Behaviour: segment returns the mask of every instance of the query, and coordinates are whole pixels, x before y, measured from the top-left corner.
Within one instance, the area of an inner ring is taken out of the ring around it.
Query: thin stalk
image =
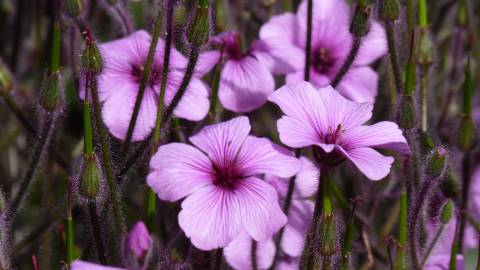
[[[416,199],[414,203],[412,203],[412,208],[410,214],[411,214],[408,235],[410,247],[410,253],[412,265],[414,269],[421,269],[418,259],[417,250],[417,225],[419,221],[421,212],[423,208],[424,203],[427,197],[429,192],[432,188],[432,184],[434,183],[435,178],[427,176],[427,178],[425,182],[422,186],[420,190],[416,195]]]
[[[153,231],[155,230],[156,212],[156,207],[157,203],[156,196],[155,192],[150,188],[149,187],[147,193],[146,214],[146,224],[149,231]]]
[[[437,230],[434,237],[431,242],[426,251],[420,267],[423,269],[423,267],[428,259],[432,251],[440,237],[445,227],[444,223],[443,225],[442,223]]]
[[[126,13],[126,9],[118,3],[114,5],[113,4],[113,8],[117,14],[120,19],[120,20],[123,25],[123,26],[125,29],[126,34],[129,34],[133,32],[132,26],[128,17]]]
[[[331,83],[332,87],[336,88],[345,75],[346,75],[350,68],[353,64],[358,52],[361,45],[361,38],[357,37],[354,37],[352,47],[345,61],[339,71],[334,78]]]
[[[407,29],[408,39],[409,41],[412,37],[410,36],[413,34],[414,30],[414,7],[413,0],[406,0],[406,9],[407,25]]]
[[[100,226],[99,219],[96,212],[96,203],[93,199],[93,201],[88,202],[88,213],[89,211],[90,220],[92,224],[93,233],[95,241],[97,253],[98,253],[98,257],[101,263],[105,265],[107,262],[105,254],[105,249],[103,243],[103,239]]]
[[[85,90],[84,105],[84,154],[87,156],[92,156],[93,154],[93,140],[91,119],[90,100],[88,93],[88,89],[92,87],[87,86]],[[92,82],[91,78],[88,78],[92,75],[87,73],[86,76],[86,80],[87,84]]]
[[[315,243],[318,238],[318,234],[319,228],[321,221],[323,204],[324,190],[324,183],[327,177],[327,170],[324,166],[320,166],[320,178],[319,180],[313,218],[309,230],[307,234],[305,243],[300,262],[300,270],[309,270],[314,269],[314,249]]]
[[[308,0],[307,3],[307,29],[305,57],[305,61],[304,80],[309,82],[310,78],[311,55],[312,32],[313,8],[313,0]]]
[[[406,258],[405,253],[405,249],[407,237],[407,194],[405,185],[404,184],[400,200],[400,216],[399,229],[398,242],[399,246],[397,252],[394,265],[394,269],[399,270],[407,269]]]
[[[145,91],[149,78],[153,64],[154,57],[160,35],[161,29],[162,17],[162,13],[159,9],[155,22],[152,38],[147,57],[142,73],[138,91],[134,107],[127,131],[122,151],[122,156],[126,156],[128,152],[133,134]]]
[[[401,68],[400,67],[396,45],[395,36],[396,38],[395,29],[393,23],[394,22],[386,21],[385,24],[386,31],[387,37],[387,41],[390,59],[390,62],[392,67],[395,85],[398,94],[403,92],[402,87],[403,87],[402,82]]]
[[[218,102],[218,92],[220,84],[220,79],[222,64],[222,60],[224,52],[224,46],[222,46],[220,52],[220,57],[218,63],[216,64],[214,72],[212,78],[212,84],[211,82],[212,88],[211,102],[210,111],[210,115],[213,121],[214,122],[216,118]]]
[[[196,46],[192,46],[190,53],[189,59],[185,73],[181,84],[178,90],[174,96],[170,104],[167,108],[162,119],[162,127],[169,121],[172,116],[174,111],[181,99],[185,93],[190,82],[193,76],[196,64],[197,64],[199,53],[200,48]]]
[[[344,236],[344,242],[342,250],[342,260],[341,269],[348,269],[349,259],[350,250],[351,246],[351,242],[353,237],[354,223],[355,212],[357,204],[357,203],[354,202],[352,206],[351,212],[349,218],[347,227]]]
[[[212,253],[213,257],[213,262],[211,265],[211,269],[216,270],[220,270],[222,265],[223,250],[222,248],[219,248],[213,252]]]
[[[169,0],[168,3],[167,9],[165,45],[164,52],[164,57],[161,81],[160,95],[159,96],[157,106],[156,120],[156,124],[154,129],[153,138],[152,150],[151,154],[154,155],[157,150],[159,143],[161,130],[162,126],[162,122],[164,111],[164,103],[166,88],[167,80],[169,71],[171,47],[173,30],[174,2],[173,0]],[[156,198],[155,194],[152,189],[148,189],[146,209],[146,217],[147,225],[150,230],[154,229],[155,220],[156,216]]]
[[[256,241],[252,239],[251,254],[252,270],[258,270],[257,256],[257,252],[258,248],[257,247],[257,243]]]
[[[41,132],[34,146],[31,158],[29,163],[25,174],[20,183],[20,186],[14,198],[8,206],[5,212],[7,216],[7,220],[12,220],[19,208],[19,207],[22,202],[27,194],[27,191],[33,179],[41,159],[47,150],[50,136],[54,125],[54,117],[55,112],[46,112],[45,117],[43,121]]]
[[[289,211],[291,206],[293,194],[294,192],[296,179],[295,175],[289,179],[289,183],[286,196],[285,201],[283,208],[283,211],[288,218]],[[275,240],[275,248],[276,246],[274,258],[272,265],[269,269],[271,270],[275,269],[276,264],[280,253],[280,247],[284,232],[284,227],[286,226],[282,227],[276,239]],[[297,149],[295,152],[295,156],[298,158],[301,154],[301,150]]]
[[[65,239],[66,253],[66,263],[69,264],[74,260],[74,236],[73,219],[71,211],[72,203],[72,183],[70,179],[69,180],[67,184],[67,217],[65,221],[65,227],[66,235]]]
[[[164,101],[169,70],[170,60],[170,56],[172,39],[173,29],[174,2],[173,0],[169,0],[167,8],[166,29],[165,44],[164,53],[164,57],[161,81],[160,94],[158,100],[157,106],[156,123],[154,131],[153,140],[152,154],[154,154],[158,147],[160,137],[160,133],[162,126],[162,120],[164,112]]]
[[[470,185],[470,150],[464,153],[462,161],[462,198],[460,206],[460,210],[459,221],[460,219],[457,243],[458,248],[458,252],[462,253],[463,249],[463,239],[465,228],[467,208],[468,206],[469,191]]]
[[[121,206],[112,167],[112,161],[111,154],[107,140],[105,128],[102,121],[101,114],[101,110],[99,96],[97,88],[97,82],[95,76],[92,76],[91,90],[93,105],[93,109],[95,128],[99,142],[100,149],[101,153],[101,161],[103,169],[107,179],[107,183],[110,191],[110,198],[112,206],[114,220],[115,226],[116,240],[119,240],[121,235],[125,231],[122,217],[121,212]]]
[[[427,132],[428,126],[428,70],[426,70],[422,69],[421,74],[420,80],[421,100],[421,131],[425,133]]]
[[[5,102],[10,109],[22,125],[29,133],[34,134],[36,133],[35,128],[30,122],[28,119],[15,102],[11,97],[10,95],[6,94],[2,96]]]
[[[457,221],[455,229],[455,236],[453,240],[451,249],[449,266],[449,270],[456,270],[456,255],[458,252],[458,245],[459,231],[460,215],[457,216]]]

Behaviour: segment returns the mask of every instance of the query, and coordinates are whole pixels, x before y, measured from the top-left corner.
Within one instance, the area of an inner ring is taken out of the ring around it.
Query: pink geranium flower
[[[72,262],[69,269],[72,270],[126,270],[125,268],[121,268],[105,266],[93,263],[83,261],[79,260],[75,260],[77,261]]]
[[[144,223],[140,221],[141,222],[137,222],[128,234],[126,239],[127,245],[129,249],[135,256],[139,260],[143,258],[148,252],[152,246],[152,239]]]
[[[180,226],[196,247],[203,250],[209,250],[225,246],[238,237],[243,230],[257,241],[266,241],[286,223],[286,218],[278,204],[278,198],[274,187],[258,177],[266,173],[284,177],[294,176],[300,166],[300,162],[295,158],[277,150],[278,146],[265,139],[248,135],[251,128],[247,117],[238,117],[228,121],[208,126],[189,139],[194,146],[180,143],[172,143],[161,146],[150,162],[151,172],[146,179],[148,184],[162,200],[176,201],[185,197],[179,217]]]
[[[142,70],[147,57],[151,41],[150,35],[142,30],[134,33],[127,37],[101,44],[100,49],[104,62],[104,68],[98,79],[98,87],[100,99],[103,103],[102,113],[103,119],[111,134],[121,140],[125,138],[137,96]],[[164,51],[164,41],[159,39],[154,58],[153,65],[133,134],[132,140],[137,141],[146,138],[154,127],[161,81],[161,75],[163,67]],[[187,90],[174,112],[177,117],[198,122],[205,117],[209,108],[209,88],[198,78],[213,67],[210,62],[203,58],[199,62],[196,74],[191,80]],[[165,99],[165,104],[169,105],[181,83],[187,63],[186,58],[173,47],[171,52]],[[80,93],[80,97],[84,99],[84,89]]]
[[[306,235],[313,215],[314,207],[314,203],[307,198],[314,195],[318,186],[319,172],[313,163],[305,157],[300,157],[302,164],[295,180],[295,187],[293,193],[290,209],[288,215],[288,221],[284,229],[282,240],[280,244],[281,250],[277,267],[283,269],[298,269],[298,264],[303,248]],[[242,233],[239,237],[230,243],[224,250],[224,254],[227,261],[233,268],[240,270],[248,270],[253,269],[252,264],[252,247],[253,239],[246,233]],[[258,269],[268,269],[273,263],[275,252],[275,246],[272,238],[264,242],[257,243],[256,248],[257,263]],[[274,186],[278,193],[282,206],[285,202],[289,183],[288,179],[281,178],[271,175],[266,175],[267,182]]]
[[[371,118],[373,105],[369,103],[358,103],[349,101],[339,94],[330,86],[317,90],[309,82],[300,82],[281,87],[270,96],[269,100],[277,104],[285,114],[277,123],[281,142],[291,147],[298,148],[309,146],[314,146],[320,157],[326,165],[337,164],[346,158],[353,162],[357,168],[371,180],[378,180],[388,175],[394,159],[383,155],[373,149],[373,147],[389,149],[404,153],[409,153],[409,147],[401,131],[395,123],[386,121],[380,122],[370,126],[362,125]]]
[[[343,64],[350,51],[353,38],[349,31],[351,12],[348,3],[344,0],[320,0],[313,1],[311,83],[317,87],[326,87],[336,75]],[[274,66],[277,72],[283,69],[288,69],[279,73],[287,74],[287,82],[290,83],[303,80],[304,76],[305,60],[307,4],[304,0],[300,5],[297,14],[285,13],[273,17],[260,29],[260,38],[270,48],[269,53],[275,63]],[[344,96],[358,102],[373,102],[377,93],[377,87],[378,75],[369,65],[387,52],[387,47],[384,29],[376,22],[372,22],[370,30],[367,36],[363,38],[361,47],[352,67],[336,89]],[[294,68],[293,72],[288,70]]]
[[[218,51],[207,52],[210,59],[219,59],[220,54],[225,61],[221,73],[218,95],[223,107],[234,112],[248,112],[258,108],[265,104],[269,95],[275,90],[275,84],[273,76],[269,70],[269,66],[265,61],[261,61],[269,49],[262,42],[256,41],[248,51],[244,52],[241,50],[240,37],[236,32],[231,31],[223,33],[213,38],[213,43],[223,47],[223,55]]]

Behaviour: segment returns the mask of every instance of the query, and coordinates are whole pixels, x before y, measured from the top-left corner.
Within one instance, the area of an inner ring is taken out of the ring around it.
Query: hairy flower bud
[[[89,71],[97,74],[101,72],[103,68],[103,60],[99,49],[96,43],[92,40],[88,40],[88,37],[87,39],[87,43],[81,57],[81,63],[83,68],[87,71]]]
[[[332,256],[336,252],[336,248],[337,244],[335,237],[335,224],[334,215],[332,214],[325,214],[322,219],[322,224],[321,231],[322,229],[321,242],[321,254],[324,256]]]
[[[413,128],[415,124],[416,113],[414,100],[413,96],[405,95],[404,95],[401,100],[399,106],[400,106],[398,112],[399,112],[397,116],[397,121],[400,127],[405,130],[408,130]]]
[[[439,219],[442,224],[447,224],[450,220],[453,214],[454,207],[453,203],[451,199],[448,199],[444,205],[442,206]]]
[[[12,85],[11,74],[4,63],[3,63],[0,58],[0,95],[4,95],[8,93],[12,88]]]
[[[199,47],[207,43],[209,39],[210,31],[209,22],[210,24],[210,14],[209,10],[208,1],[200,1],[200,4],[196,7],[195,14],[192,21],[189,26],[187,34],[187,39],[190,44],[194,46]],[[202,2],[206,2],[206,4]]]
[[[357,38],[365,36],[369,31],[369,19],[371,11],[371,7],[365,4],[363,5],[359,4],[355,10],[355,11],[350,27],[350,33],[352,33],[354,37],[358,37]]]
[[[399,7],[398,0],[381,0],[379,4],[379,9],[380,13],[379,14],[381,19],[385,21],[394,21],[398,19],[399,13]]]
[[[442,181],[440,184],[440,188],[444,196],[448,198],[457,199],[460,193],[460,186],[458,180],[449,172],[447,172],[446,176]]]
[[[60,91],[61,77],[60,72],[56,71],[49,75],[46,81],[46,84],[41,97],[41,104],[44,109],[51,112],[55,110],[60,104]]]
[[[73,17],[76,17],[80,16],[84,9],[84,4],[83,0],[66,0],[64,1],[65,5],[65,8],[69,15]]]
[[[98,166],[97,162],[94,156],[86,156],[85,159],[84,171],[83,171],[80,182],[80,191],[81,195],[82,195],[88,199],[96,199],[98,192],[100,188],[101,175]]]
[[[441,178],[447,168],[448,152],[444,147],[436,147],[427,158],[426,171],[426,175],[428,176],[436,179]]]
[[[463,116],[461,120],[458,136],[457,142],[458,146],[461,150],[466,152],[467,151],[471,150],[474,144],[475,140],[475,130],[473,121],[471,117],[467,116]]]
[[[418,60],[417,60],[419,65],[425,67],[429,67],[433,62],[433,43],[428,29],[424,27],[420,28],[420,32],[418,48]]]

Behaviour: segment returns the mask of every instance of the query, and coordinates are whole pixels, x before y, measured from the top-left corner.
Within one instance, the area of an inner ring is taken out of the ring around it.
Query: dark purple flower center
[[[215,172],[213,184],[217,186],[218,186],[231,190],[235,189],[236,185],[238,181],[244,178],[244,175],[238,171],[235,167],[236,166],[227,166],[223,168],[218,167],[217,165],[213,165],[214,172]]]
[[[151,69],[147,85],[151,86],[152,87],[157,84],[161,83],[161,75],[162,71],[161,67],[158,66],[154,64]],[[131,64],[131,75],[133,76],[136,83],[140,83],[144,67],[136,64]]]
[[[345,130],[343,129],[341,124],[338,124],[335,130],[332,129],[334,128],[329,127],[327,134],[324,134],[323,138],[324,143],[329,144],[335,144],[340,137],[344,132]]]
[[[332,67],[333,67],[335,60],[331,56],[327,49],[323,48],[314,51],[312,57],[312,62],[314,69],[318,72],[323,74],[328,73],[330,72]]]

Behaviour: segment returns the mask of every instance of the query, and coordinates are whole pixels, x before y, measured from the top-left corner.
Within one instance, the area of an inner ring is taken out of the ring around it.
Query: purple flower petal
[[[206,155],[197,149],[189,145],[178,143],[172,143],[160,146],[156,154],[151,158],[150,165],[152,171],[147,178],[147,183],[157,194],[161,200],[175,201],[191,194],[200,188],[212,182],[213,178],[212,171],[213,171],[211,162]]]
[[[83,261],[79,260],[75,260],[77,261],[72,262],[69,269],[72,270],[127,270],[123,268],[112,267],[104,266],[97,264]]]
[[[210,250],[226,246],[239,235],[242,229],[241,214],[241,208],[251,208],[251,205],[244,205],[239,202],[237,194],[228,190],[210,185],[201,188],[186,198],[182,203],[182,209],[178,217],[179,225],[184,231],[187,237],[189,237],[193,245],[202,250]]]
[[[127,240],[128,246],[133,252],[137,259],[143,258],[148,251],[152,245],[152,239],[144,223],[140,221],[135,224],[127,236]]]
[[[338,87],[338,91],[345,97],[353,101],[358,102],[363,102],[374,103],[377,92],[378,78],[378,74],[371,68],[367,66],[357,67],[351,68],[345,76],[340,83]]]
[[[301,162],[293,156],[284,154],[275,149],[276,146],[267,139],[249,136],[245,139],[243,147],[240,150],[236,159],[236,164],[245,175],[251,175],[267,173],[281,177],[290,177],[296,174],[301,166]]]
[[[370,29],[367,35],[362,39],[362,43],[358,53],[355,59],[355,65],[368,65],[386,54],[388,49],[385,30],[379,23],[374,21],[371,25]]]
[[[264,104],[267,100],[268,95],[274,91],[275,83],[272,75],[266,66],[265,66],[254,57],[250,56],[246,56],[241,59],[237,60],[232,59],[227,61],[222,69],[219,90],[219,98],[223,106],[227,109],[236,112],[248,112],[258,108]]]
[[[252,262],[252,242],[254,241],[245,231],[240,234],[240,236],[229,244],[224,250],[224,254],[227,261],[229,265],[238,270],[249,270],[253,269]],[[258,269],[268,269],[272,265],[274,257],[275,251],[275,246],[273,240],[271,238],[264,242],[257,242],[256,247],[256,259]]]
[[[351,129],[346,130],[342,146],[348,151],[353,148],[364,147],[376,147],[394,150],[398,152],[409,154],[410,150],[408,144],[397,124],[393,123],[394,122],[383,121],[370,126],[357,126]]]
[[[364,147],[351,149],[347,151],[339,147],[338,148],[343,154],[347,158],[354,163],[354,164],[365,176],[371,180],[380,180],[387,176],[390,172],[391,166],[394,160],[392,157],[388,157],[384,156],[373,149],[368,147]]]
[[[281,247],[284,252],[290,256],[295,257],[300,257],[303,250],[305,238],[309,228],[312,219],[315,206],[313,202],[305,199],[299,199],[295,200],[292,200],[291,208],[289,212],[287,225],[285,226],[284,233],[281,244]]]
[[[249,121],[247,117],[238,117],[228,121],[208,126],[204,128],[198,133],[190,138],[190,141],[197,147],[204,151],[217,166],[224,167],[228,167],[233,162],[249,133],[251,128]]]
[[[243,227],[254,240],[261,242],[265,241],[270,238],[282,227],[286,224],[287,218],[280,208],[276,190],[270,185],[264,181],[254,177],[250,177],[241,181],[235,192],[236,197],[240,206],[241,220]]]
[[[221,53],[218,51],[208,51],[200,54],[195,68],[196,76],[201,77],[205,75],[214,68],[217,63],[219,62]]]

